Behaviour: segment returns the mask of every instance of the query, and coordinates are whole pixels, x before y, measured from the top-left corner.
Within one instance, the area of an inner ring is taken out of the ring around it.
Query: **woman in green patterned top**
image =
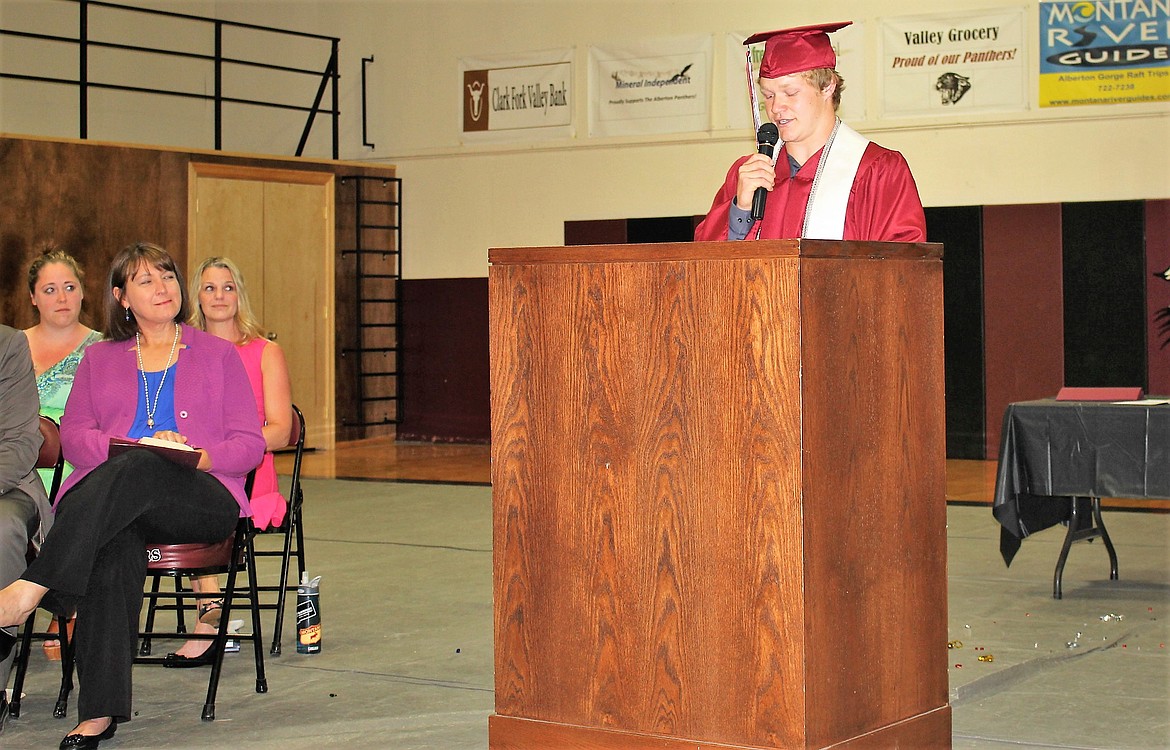
[[[79,317],[84,296],[82,284],[83,274],[76,260],[66,252],[51,246],[41,252],[29,267],[28,284],[32,304],[38,312],[39,322],[25,331],[33,358],[42,414],[59,422],[71,389],[75,372],[85,349],[91,344],[101,339],[101,334],[80,323]],[[42,478],[48,492],[52,477],[52,470],[42,470]],[[67,466],[63,479],[72,470]]]
[[[51,246],[41,252],[29,267],[28,284],[32,304],[38,312],[38,323],[25,331],[33,360],[39,396],[41,413],[60,422],[73,382],[75,372],[86,348],[102,338],[101,334],[80,323],[79,318],[84,295],[82,285],[83,274],[76,260],[66,252]],[[48,639],[44,644],[44,651],[50,659],[60,659],[60,642]],[[52,480],[52,469],[40,469],[40,474],[48,493]],[[62,479],[72,471],[72,467],[66,464]]]

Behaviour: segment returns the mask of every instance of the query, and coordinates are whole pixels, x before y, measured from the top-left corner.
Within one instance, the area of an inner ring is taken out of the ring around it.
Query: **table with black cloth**
[[[1072,541],[1101,537],[1111,555],[1111,578],[1117,578],[1116,554],[1100,517],[1100,497],[1170,499],[1170,404],[1045,400],[1010,403],[1004,415],[992,513],[1001,525],[1001,553],[1009,566],[1024,537],[1062,522],[1069,526],[1054,578],[1054,598],[1061,598],[1061,572]]]

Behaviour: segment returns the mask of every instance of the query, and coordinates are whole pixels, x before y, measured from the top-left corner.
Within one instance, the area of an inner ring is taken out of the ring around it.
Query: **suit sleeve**
[[[39,400],[31,356],[26,337],[20,332],[15,332],[1,345],[0,358],[0,494],[12,490],[34,469],[42,442],[38,421]]]

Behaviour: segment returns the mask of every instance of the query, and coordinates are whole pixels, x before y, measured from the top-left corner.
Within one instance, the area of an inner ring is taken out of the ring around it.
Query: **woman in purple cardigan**
[[[131,716],[131,675],[146,573],[145,544],[214,543],[232,535],[239,517],[252,514],[244,490],[245,475],[263,459],[265,444],[257,414],[249,382],[241,360],[230,343],[179,323],[189,314],[181,276],[172,258],[161,247],[139,242],[123,250],[112,263],[108,285],[106,340],[92,345],[78,369],[61,425],[63,451],[76,470],[62,487],[53,527],[39,554],[21,578],[0,592],[0,627],[21,624],[40,603],[57,612],[77,611],[76,654],[80,683],[78,703],[79,725],[60,743],[61,748],[95,748]],[[190,469],[147,450],[130,450],[108,459],[110,438],[141,439],[145,436],[185,444],[198,452],[198,468]]]

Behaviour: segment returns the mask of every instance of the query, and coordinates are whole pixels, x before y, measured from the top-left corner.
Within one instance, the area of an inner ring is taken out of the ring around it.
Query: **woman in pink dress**
[[[192,276],[190,298],[195,301],[190,320],[192,325],[234,343],[243,362],[252,386],[267,448],[263,461],[257,469],[250,498],[254,524],[258,530],[278,526],[283,522],[288,503],[279,491],[272,451],[287,446],[292,424],[291,390],[286,360],[279,346],[269,341],[251,309],[242,275],[234,262],[224,257],[212,257],[204,260]],[[213,640],[190,640],[175,652],[167,655],[164,666],[179,668],[200,666],[210,663],[214,655],[210,651]],[[201,599],[196,633],[216,633],[219,625],[223,599]],[[193,579],[193,588],[202,593],[219,592],[218,576],[210,575]]]

